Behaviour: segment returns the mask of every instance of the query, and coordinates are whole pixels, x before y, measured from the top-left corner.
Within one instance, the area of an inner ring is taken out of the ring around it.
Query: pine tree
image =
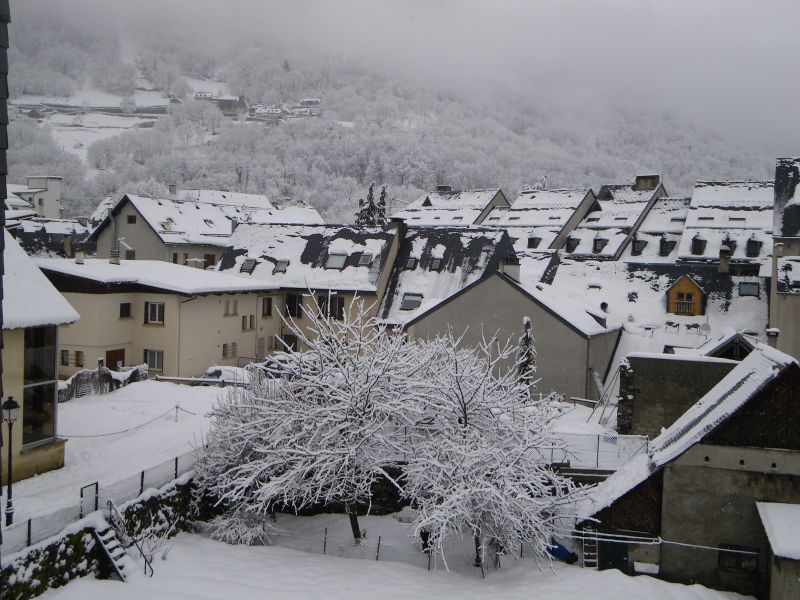
[[[374,192],[375,183],[373,181],[369,188],[366,201],[362,199],[359,200],[359,210],[356,214],[355,224],[359,227],[373,227],[385,225],[387,221],[386,214],[386,198],[387,194],[385,184],[382,188],[379,203],[375,203]]]
[[[532,326],[530,318],[526,316],[523,320],[524,331],[519,340],[517,355],[517,371],[519,381],[525,385],[531,391],[536,382],[534,379],[536,372],[536,356],[535,341],[532,332]]]

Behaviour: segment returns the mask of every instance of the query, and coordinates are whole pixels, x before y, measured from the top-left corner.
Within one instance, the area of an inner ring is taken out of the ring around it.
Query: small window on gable
[[[759,297],[759,283],[755,282],[739,282],[739,296],[748,296]]]
[[[416,268],[418,261],[418,259],[414,257],[409,257],[405,265],[405,269],[408,270],[412,270]]]
[[[346,262],[347,256],[346,254],[329,254],[325,266],[326,269],[336,269],[340,270],[344,268]]]
[[[243,262],[240,268],[240,272],[243,273],[252,274],[257,264],[257,260],[253,258],[246,258]]]
[[[359,258],[358,265],[359,266],[367,266],[371,265],[373,259],[373,255],[368,253],[362,253]]]
[[[137,222],[137,216],[134,214],[130,214],[128,215],[127,216],[127,224],[136,224]]]
[[[272,274],[286,273],[289,262],[288,260],[277,260]]]
[[[400,310],[406,311],[419,309],[423,298],[423,294],[413,293],[404,293],[401,303]]]
[[[593,253],[601,253],[608,243],[608,239],[599,238],[593,239]]]
[[[526,246],[530,249],[534,249],[538,247],[541,242],[541,238],[539,237],[529,237],[528,240],[528,246]]]
[[[443,259],[441,258],[433,258],[431,261],[430,266],[430,270],[433,271],[440,271],[443,263]]]

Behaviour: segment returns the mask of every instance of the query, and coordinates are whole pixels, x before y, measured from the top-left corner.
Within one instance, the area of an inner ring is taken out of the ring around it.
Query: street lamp
[[[19,416],[20,408],[19,404],[10,395],[7,400],[1,405],[2,421],[6,422],[8,426],[8,462],[7,466],[8,470],[7,481],[6,526],[13,525],[13,518],[12,483],[12,426]]]

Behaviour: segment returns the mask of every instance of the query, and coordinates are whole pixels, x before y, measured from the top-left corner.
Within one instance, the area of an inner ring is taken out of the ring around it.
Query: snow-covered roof
[[[498,194],[503,195],[502,190],[498,189],[437,191],[429,193],[406,206],[403,210],[397,212],[391,217],[405,219],[410,226],[429,225],[473,225],[481,214]],[[506,199],[505,204],[509,205]]]
[[[500,269],[504,259],[514,256],[513,244],[504,230],[481,228],[470,229],[429,227],[415,228],[409,227],[400,247],[392,274],[384,297],[381,315],[387,322],[400,325],[409,322],[472,283]],[[404,303],[403,298],[408,294],[422,296],[418,305]]]
[[[681,260],[718,262],[721,248],[724,244],[732,249],[731,262],[764,262],[771,256],[774,197],[774,183],[770,181],[698,181],[695,186],[686,219],[686,223],[679,247],[678,255]],[[760,243],[758,255],[747,257],[747,247],[749,239]],[[704,245],[692,243],[695,238],[705,241]]]
[[[5,271],[3,275],[3,316],[2,328],[6,330],[49,325],[58,325],[78,321],[79,315],[39,269],[33,259],[27,255],[8,232],[3,232],[5,245],[4,258]]]
[[[773,554],[778,557],[794,560],[800,560],[800,504],[761,502],[755,502],[763,526],[768,538]]]
[[[580,299],[551,285],[543,283],[539,283],[532,285],[521,285],[522,289],[542,305],[588,337],[609,332],[620,328],[618,324],[608,327],[603,324],[607,316],[600,311],[587,305]]]
[[[507,226],[524,225],[530,225],[556,227],[563,227],[588,195],[593,195],[590,188],[574,189],[533,190],[521,192],[510,208],[503,210],[494,210],[490,212],[484,224]],[[498,217],[497,221],[492,220],[494,216]]]
[[[345,291],[376,292],[380,276],[386,266],[390,246],[395,234],[394,230],[378,228],[357,229],[349,226],[323,225],[275,225],[268,227],[244,224],[239,226],[229,240],[229,245],[223,255],[218,269],[244,277],[265,281],[285,289],[328,289]],[[343,268],[327,268],[329,255],[345,255]],[[244,265],[247,260],[256,262]]]
[[[775,177],[775,208],[773,217],[773,230],[775,236],[786,237],[800,237],[800,195],[797,191],[798,183],[800,183],[800,158],[777,158]]]
[[[638,233],[652,233],[656,234],[665,233],[674,233],[679,234],[683,232],[691,199],[690,197],[660,197],[655,202],[643,220],[638,230]]]
[[[35,260],[42,270],[98,283],[115,285],[122,284],[136,285],[185,295],[265,291],[276,287],[264,281],[250,280],[210,270],[204,270],[162,261],[148,260],[121,260],[118,265],[104,259],[86,259],[82,265],[70,259],[54,258],[40,258]]]
[[[229,206],[247,207],[268,210],[274,208],[273,204],[269,200],[266,196],[259,194],[252,194],[219,190],[198,189],[196,190],[178,190],[175,195],[175,199],[210,204]]]
[[[746,404],[752,397],[790,365],[797,364],[797,360],[760,342],[752,352],[727,374],[694,405],[650,443],[648,454],[635,457],[594,489],[580,509],[580,514],[585,517],[593,515],[612,504],[627,492],[647,479],[652,473],[676,458],[701,441]]]
[[[42,232],[53,235],[85,235],[90,232],[90,228],[73,219],[59,219],[33,218],[20,221],[20,226],[23,231],[28,233],[37,232]]]
[[[47,188],[32,188],[26,185],[7,183],[6,186],[8,194],[13,194],[17,195],[22,194],[29,194],[38,192],[47,191]]]
[[[105,196],[98,204],[89,217],[89,221],[93,223],[98,224],[106,218],[113,207],[115,206],[116,202],[113,196]]]

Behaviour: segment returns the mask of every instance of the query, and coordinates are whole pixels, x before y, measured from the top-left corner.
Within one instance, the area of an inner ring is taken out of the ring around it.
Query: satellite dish
[[[699,328],[700,333],[707,337],[712,329],[708,323],[703,323]]]

